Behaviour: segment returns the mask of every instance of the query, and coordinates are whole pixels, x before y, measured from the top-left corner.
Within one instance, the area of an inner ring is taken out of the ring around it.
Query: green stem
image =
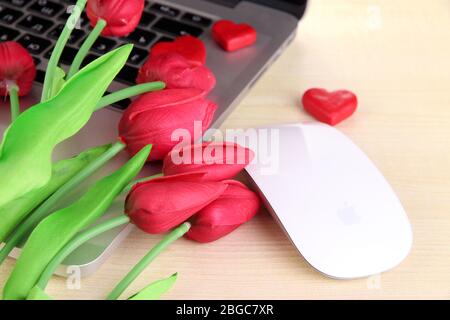
[[[70,68],[67,76],[67,80],[74,76],[79,70],[82,63],[85,58],[107,24],[105,20],[99,19],[96,24],[96,25],[84,42],[78,51]]]
[[[108,300],[117,300],[119,297],[126,289],[142,272],[162,251],[172,243],[181,237],[187,232],[188,232],[191,226],[189,222],[185,222],[165,236],[156,246],[152,248],[150,252],[139,261],[133,268],[121,281],[106,298]]]
[[[13,121],[19,116],[20,112],[19,96],[18,95],[19,89],[17,85],[13,84],[8,87],[9,96],[10,96],[11,116],[11,121]]]
[[[85,231],[80,233],[76,236],[60,250],[56,256],[54,256],[41,275],[39,280],[36,285],[44,291],[54,272],[57,268],[64,260],[68,256],[75,250],[88,241],[103,233],[130,222],[129,217],[125,215],[121,215],[121,216],[113,218],[97,225],[92,227]]]
[[[151,82],[133,86],[121,90],[102,97],[97,106],[96,109],[97,110],[113,104],[119,101],[148,92],[162,90],[165,88],[165,83],[160,81],[156,82]]]
[[[87,0],[78,0],[76,4],[73,8],[73,10],[62,31],[52,52],[51,56],[49,60],[44,82],[41,101],[45,101],[51,98],[53,93],[51,92],[53,87],[54,75],[58,66],[62,53],[77,22],[86,4]]]
[[[129,184],[123,189],[122,193],[128,193],[136,184],[152,180],[158,178],[162,177],[163,175],[163,173],[159,173],[152,176],[147,177],[134,181]]]
[[[121,142],[117,142],[106,152],[88,165],[64,185],[45,201],[23,222],[16,229],[7,239],[4,246],[0,251],[0,264],[4,261],[11,251],[20,243],[22,239],[30,233],[40,221],[49,215],[54,207],[62,198],[79,185],[87,178],[125,148],[125,145]]]

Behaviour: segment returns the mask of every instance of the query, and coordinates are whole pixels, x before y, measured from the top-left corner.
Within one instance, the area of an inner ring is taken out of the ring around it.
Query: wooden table
[[[204,246],[181,239],[155,261],[134,284],[128,293],[132,293],[155,280],[179,271],[179,281],[165,299],[265,299],[372,298],[376,299],[423,298],[450,298],[450,17],[450,3],[446,0],[422,1],[358,0],[313,0],[299,28],[298,38],[259,82],[226,122],[222,128],[243,128],[266,124],[310,120],[309,116],[301,109],[300,97],[307,88],[318,86],[331,89],[346,88],[358,93],[360,104],[357,114],[337,127],[355,141],[373,160],[390,181],[404,205],[412,223],[415,237],[411,254],[400,266],[378,277],[348,281],[330,280],[314,271],[296,252],[274,220],[264,211],[252,221],[224,239]],[[159,238],[135,231],[94,276],[82,280],[80,290],[66,289],[66,279],[55,278],[48,289],[49,293],[59,299],[102,299],[114,285],[147,251]],[[11,259],[0,270],[0,287],[14,264]]]

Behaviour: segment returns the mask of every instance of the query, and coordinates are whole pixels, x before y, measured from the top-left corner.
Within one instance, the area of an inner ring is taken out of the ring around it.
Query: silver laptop
[[[240,100],[264,72],[277,58],[295,37],[298,23],[304,13],[307,0],[177,0],[167,1],[146,1],[145,11],[136,31],[126,38],[100,38],[95,44],[85,62],[86,63],[124,43],[134,43],[135,47],[126,66],[108,90],[113,92],[127,86],[134,84],[139,67],[144,63],[151,46],[160,41],[169,41],[178,36],[188,34],[199,37],[205,42],[208,54],[207,65],[217,77],[217,86],[209,98],[219,105],[213,126],[217,128],[223,122]],[[69,14],[68,8],[77,1],[67,0],[0,0],[0,41],[14,40],[19,42],[30,51],[35,58],[38,70],[37,83],[32,93],[21,101],[22,108],[38,102],[48,58]],[[125,100],[95,113],[88,125],[75,137],[59,146],[55,153],[55,159],[71,156],[89,147],[112,142],[117,138],[117,125],[123,111],[129,104],[131,100]],[[130,225],[112,231],[94,239],[80,248],[66,259],[57,274],[65,275],[77,268],[79,273],[84,276],[92,274],[120,243],[134,227]],[[227,19],[251,24],[258,31],[258,39],[256,45],[231,53],[224,52],[212,39],[210,29],[216,20]],[[78,28],[74,31],[61,59],[62,66],[68,68],[90,27],[87,18],[83,13]],[[121,155],[67,198],[66,205],[76,199],[93,180],[105,175],[117,168],[127,160],[127,155]],[[5,101],[0,101],[0,135],[8,125],[9,113]],[[104,219],[123,212],[123,199],[118,199]],[[160,165],[153,164],[146,167],[141,176],[147,176],[160,171]],[[11,255],[16,258],[20,252],[18,247]]]

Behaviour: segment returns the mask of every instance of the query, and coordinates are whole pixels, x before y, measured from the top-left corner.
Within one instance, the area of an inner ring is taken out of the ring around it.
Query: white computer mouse
[[[340,279],[359,278],[381,273],[398,265],[409,253],[412,243],[412,231],[407,215],[395,193],[384,177],[370,160],[349,138],[333,127],[317,123],[292,124],[260,129],[270,132],[259,135],[259,139],[250,139],[251,146],[257,153],[257,158],[247,169],[269,210],[279,222],[294,245],[311,266],[327,276]],[[277,163],[268,164],[268,149],[272,154],[272,161]],[[269,141],[270,146],[264,146]]]

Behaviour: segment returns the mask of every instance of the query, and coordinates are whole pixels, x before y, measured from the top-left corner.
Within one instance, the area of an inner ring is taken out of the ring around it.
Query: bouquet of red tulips
[[[105,96],[106,89],[125,64],[132,49],[131,44],[121,47],[80,68],[87,54],[99,35],[121,37],[134,31],[142,15],[145,0],[124,1],[78,0],[62,32],[49,61],[44,83],[41,102],[20,113],[19,98],[30,91],[36,72],[32,56],[17,42],[0,42],[0,93],[10,98],[11,112],[11,123],[4,135],[0,150],[0,243],[5,242],[0,251],[0,265],[14,247],[26,239],[22,252],[4,288],[3,299],[51,299],[45,292],[46,286],[57,266],[80,245],[104,232],[128,223],[133,223],[145,232],[166,235],[123,279],[110,293],[106,299],[117,299],[150,262],[171,243],[181,237],[202,243],[214,241],[228,234],[257,214],[260,204],[258,196],[243,184],[232,179],[253,160],[253,151],[233,143],[194,141],[195,124],[200,123],[202,131],[208,129],[212,123],[217,106],[206,97],[216,84],[215,75],[205,66],[206,51],[202,41],[190,36],[183,36],[172,42],[157,43],[151,50],[148,59],[139,72],[136,85]],[[87,122],[94,112],[119,100],[137,96],[123,115],[118,126],[117,140],[108,145],[93,147],[72,158],[52,163],[51,156],[55,147],[78,132]],[[126,148],[132,158],[120,169],[92,184],[80,198],[66,207],[54,211],[60,200],[117,154]],[[73,29],[85,6],[93,29],[81,47],[67,73],[59,67],[59,59]],[[172,286],[176,279],[175,275],[154,283],[128,299],[157,299]],[[123,215],[95,224],[120,194],[127,194]],[[146,162],[163,161],[162,173],[145,179],[134,180]],[[172,141],[172,135],[177,129],[190,133],[189,141]]]

